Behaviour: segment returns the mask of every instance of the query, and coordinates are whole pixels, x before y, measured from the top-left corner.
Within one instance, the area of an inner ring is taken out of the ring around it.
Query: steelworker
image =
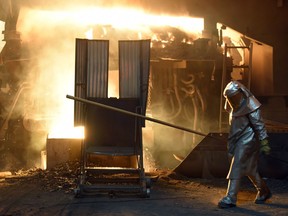
[[[229,119],[230,129],[227,146],[228,150],[228,155],[232,158],[227,178],[229,180],[227,190],[226,196],[219,201],[218,206],[220,208],[236,207],[237,196],[240,186],[240,181],[243,176],[248,176],[258,192],[254,202],[257,204],[261,204],[271,197],[272,195],[264,180],[260,176],[258,170],[258,161],[259,153],[270,154],[270,149],[267,132],[261,115],[260,108],[261,104],[244,85],[237,81],[231,81],[226,87],[223,92],[223,94],[226,99],[225,108],[230,114]]]

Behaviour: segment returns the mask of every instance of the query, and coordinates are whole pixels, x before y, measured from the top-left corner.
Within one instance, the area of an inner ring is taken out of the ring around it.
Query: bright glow
[[[31,76],[38,79],[33,83],[32,97],[39,101],[41,105],[38,111],[40,115],[49,116],[53,116],[53,120],[49,127],[49,138],[80,138],[84,136],[84,129],[78,129],[73,127],[73,109],[74,101],[67,99],[66,94],[74,95],[75,57],[75,38],[102,39],[110,39],[109,51],[114,54],[118,52],[117,44],[117,40],[124,39],[150,39],[161,43],[159,47],[165,48],[169,42],[173,42],[176,38],[171,31],[164,28],[176,28],[188,34],[195,39],[200,38],[204,27],[204,19],[185,16],[174,16],[158,14],[151,14],[147,13],[143,10],[120,7],[115,8],[93,7],[79,7],[75,9],[59,10],[39,10],[22,7],[17,26],[21,36],[22,42],[29,45],[30,51],[34,56],[36,62],[35,66],[30,68]],[[109,97],[118,97],[118,67],[109,68],[109,87],[108,91]],[[191,38],[184,38],[182,43],[190,43]],[[166,32],[165,38],[161,36],[158,31]],[[109,60],[110,67],[113,62]]]
[[[193,33],[197,33],[201,34],[204,27],[204,18],[194,18],[186,16],[177,16],[148,14],[143,10],[136,9],[130,8],[118,7],[114,8],[94,7],[90,7],[88,8],[80,8],[62,11],[33,10],[29,10],[30,16],[37,17],[38,20],[49,20],[50,22],[73,23],[73,25],[85,25],[89,26],[96,25],[106,25],[111,26],[114,28],[122,29],[139,30],[147,30],[147,27],[154,27],[169,26],[174,27],[187,32]]]
[[[93,29],[92,28],[88,30],[85,34],[86,38],[89,39],[93,39]]]
[[[57,124],[59,125],[55,125],[48,135],[48,138],[73,138],[71,139],[76,138],[74,139],[82,138],[80,139],[84,138],[84,127],[73,127],[69,126],[67,127],[63,127],[63,124]]]

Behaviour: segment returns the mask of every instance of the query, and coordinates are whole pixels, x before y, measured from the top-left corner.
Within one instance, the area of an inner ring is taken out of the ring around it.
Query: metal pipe
[[[66,98],[75,100],[83,103],[90,104],[92,105],[101,107],[119,112],[129,115],[137,117],[150,121],[164,125],[178,129],[188,132],[196,134],[202,136],[208,136],[208,135],[191,129],[176,125],[153,118],[152,118],[135,113],[131,112],[125,110],[110,106],[106,105],[96,102],[88,100],[81,98],[68,95],[66,95]]]

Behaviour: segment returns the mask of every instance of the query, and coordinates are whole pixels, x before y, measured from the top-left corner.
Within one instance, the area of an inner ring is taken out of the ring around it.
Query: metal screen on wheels
[[[143,119],[133,116],[125,114],[125,112],[117,111],[114,108],[134,113],[145,115],[149,75],[150,49],[150,40],[130,41],[119,41],[119,92],[120,98],[108,98],[108,71],[109,41],[101,40],[96,40],[76,39],[76,46],[75,96],[92,101],[97,103],[85,103],[75,102],[75,115],[74,124],[77,125],[83,124],[85,128],[85,137],[83,141],[81,157],[81,168],[80,183],[76,191],[76,196],[80,196],[87,192],[92,192],[107,191],[111,192],[122,191],[133,191],[138,193],[144,197],[148,197],[150,193],[150,179],[145,177],[143,160],[142,129],[144,125]],[[130,175],[125,179],[120,181],[115,175],[120,173],[125,176]],[[106,105],[105,109],[98,104]]]

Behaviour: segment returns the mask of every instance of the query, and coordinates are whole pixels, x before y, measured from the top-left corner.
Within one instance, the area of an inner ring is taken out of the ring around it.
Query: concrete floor
[[[2,178],[0,182],[0,215],[103,215],[107,216],[114,215],[132,216],[133,215],[176,215],[260,215],[287,215],[288,209],[288,179],[268,179],[267,183],[273,193],[273,197],[265,204],[261,205],[254,204],[254,200],[256,192],[252,185],[247,179],[243,179],[241,190],[239,193],[237,207],[229,209],[220,209],[216,206],[220,198],[225,195],[227,183],[226,179],[208,179],[184,178],[167,171],[161,171],[157,172],[158,178],[154,179],[150,198],[140,198],[134,194],[129,195],[117,194],[112,197],[107,194],[104,194],[80,198],[74,198],[73,187],[76,185],[70,184],[63,180],[69,178],[73,180],[73,176],[67,176],[67,173],[59,174],[52,171],[35,171],[23,176],[15,176],[7,178]]]

